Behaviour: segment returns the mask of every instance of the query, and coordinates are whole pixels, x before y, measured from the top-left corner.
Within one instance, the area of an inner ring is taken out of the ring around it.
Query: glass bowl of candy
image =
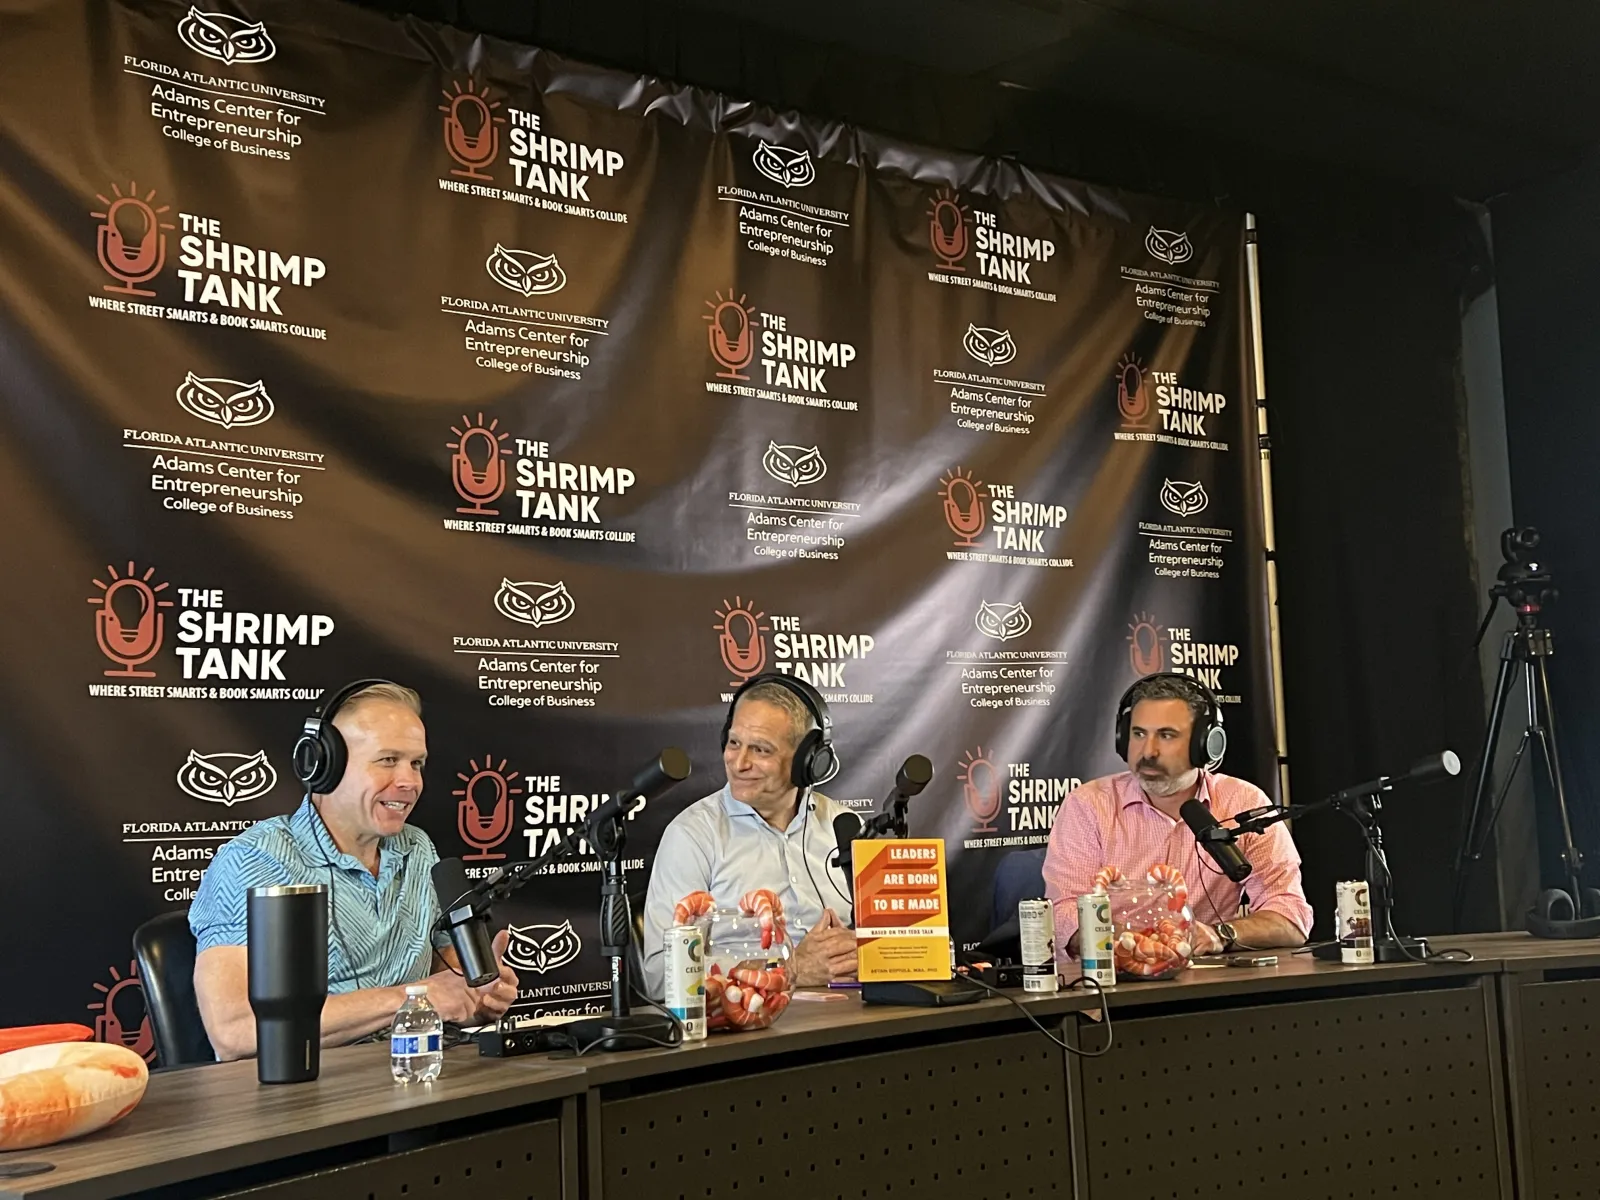
[[[701,923],[706,932],[705,989],[709,1032],[758,1030],[771,1026],[788,1006],[794,987],[794,947],[782,924],[734,909],[716,908]]]
[[[1180,874],[1173,868],[1161,863],[1148,874],[1143,886],[1115,884],[1108,890],[1113,928],[1113,954],[1118,980],[1159,980],[1173,978],[1189,967],[1193,957],[1193,915],[1187,903],[1187,890]]]

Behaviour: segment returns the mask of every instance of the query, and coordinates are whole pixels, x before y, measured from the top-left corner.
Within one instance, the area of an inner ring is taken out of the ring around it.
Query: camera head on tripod
[[[1504,597],[1521,615],[1531,615],[1559,599],[1559,592],[1553,585],[1553,577],[1534,553],[1542,540],[1536,528],[1530,526],[1505,530],[1500,537],[1504,562],[1497,572],[1497,582],[1490,590],[1491,597]]]

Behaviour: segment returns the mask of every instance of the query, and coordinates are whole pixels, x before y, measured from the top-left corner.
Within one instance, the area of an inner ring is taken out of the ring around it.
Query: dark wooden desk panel
[[[1247,994],[1232,993],[1238,1005],[1192,1007],[1207,995],[1204,985],[1172,989],[1170,1007],[1133,1012],[1116,1022],[1116,1047],[1104,1058],[1076,1060],[1069,1067],[1075,1131],[1083,1136],[1075,1161],[1083,1200],[1226,1196],[1343,1200],[1391,1193],[1454,1200],[1512,1196],[1498,1023],[1491,975],[1458,976],[1439,987],[1418,988],[1409,976],[1379,969],[1367,978],[1389,988],[1346,988],[1282,1001],[1282,988],[1269,989],[1255,1005]],[[1095,1046],[1099,1034],[1078,1029],[1078,1037]],[[1307,970],[1296,975],[1312,982],[1324,972]]]
[[[253,1166],[279,1159],[513,1107],[552,1103],[584,1091],[582,1067],[480,1059],[470,1046],[447,1051],[444,1075],[430,1086],[400,1086],[390,1080],[386,1046],[373,1045],[324,1051],[320,1079],[305,1084],[260,1086],[253,1060],[153,1074],[143,1103],[121,1123],[86,1138],[40,1149],[0,1155],[0,1161],[47,1161],[57,1165],[51,1173],[0,1182],[0,1198],[47,1197],[51,1200],[98,1200]]]

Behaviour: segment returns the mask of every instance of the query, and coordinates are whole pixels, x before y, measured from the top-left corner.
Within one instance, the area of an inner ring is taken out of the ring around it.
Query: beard
[[[1159,798],[1170,796],[1193,787],[1198,780],[1199,768],[1192,768],[1177,776],[1166,773],[1157,760],[1143,760],[1138,763],[1137,770],[1154,769],[1163,770],[1163,774],[1154,780],[1140,776],[1140,784],[1149,796]]]

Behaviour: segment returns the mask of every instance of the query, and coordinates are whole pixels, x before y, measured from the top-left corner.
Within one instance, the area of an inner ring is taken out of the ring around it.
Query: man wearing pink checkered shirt
[[[1139,882],[1155,863],[1170,863],[1184,875],[1196,924],[1196,953],[1303,945],[1312,925],[1312,910],[1304,895],[1299,856],[1286,825],[1279,823],[1262,834],[1241,836],[1237,845],[1254,869],[1243,885],[1231,882],[1202,851],[1178,811],[1187,800],[1199,798],[1222,823],[1241,811],[1270,805],[1270,799],[1255,785],[1193,764],[1207,758],[1204,746],[1218,709],[1210,692],[1186,676],[1163,674],[1140,680],[1129,692],[1117,717],[1127,721],[1126,772],[1086,782],[1063,800],[1051,833],[1043,870],[1046,895],[1054,904],[1057,944],[1076,956],[1078,942],[1076,897],[1090,890],[1091,877],[1103,866],[1116,865],[1130,881]],[[1250,898],[1250,915],[1236,918],[1242,892]]]

